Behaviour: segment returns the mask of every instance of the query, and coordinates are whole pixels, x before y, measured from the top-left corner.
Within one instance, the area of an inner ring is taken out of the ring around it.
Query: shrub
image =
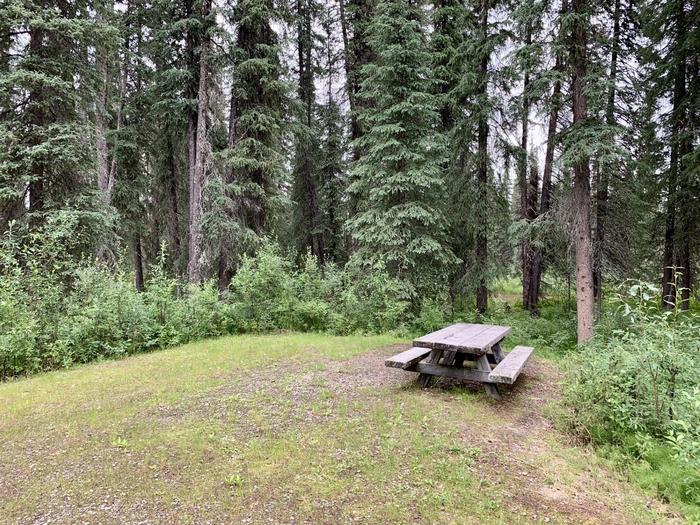
[[[75,262],[58,248],[69,236],[65,225],[57,235],[35,236],[18,244],[11,233],[0,243],[0,378],[71,366],[75,364],[163,348],[202,338],[240,332],[256,332],[285,329],[342,333],[389,331],[411,320],[409,303],[404,286],[383,272],[366,273],[328,265],[320,268],[313,257],[307,256],[299,270],[272,244],[265,245],[255,257],[246,257],[223,299],[213,281],[196,286],[185,286],[167,275],[163,249],[158,263],[149,269],[144,293],[137,292],[133,285],[133,276],[95,261]],[[436,305],[424,308],[422,323],[434,325],[440,321],[428,309],[438,310]]]
[[[291,262],[284,258],[273,245],[268,244],[261,248],[256,257],[246,257],[230,285],[233,319],[238,329],[245,332],[265,331],[291,327],[291,316],[294,300],[292,268]]]
[[[423,332],[431,332],[443,327],[449,323],[447,314],[442,304],[438,301],[431,298],[422,300],[419,312],[413,324],[416,331]]]
[[[685,503],[700,504],[700,399],[697,386],[700,381],[700,341],[697,336],[700,323],[696,317],[673,311],[661,311],[654,303],[658,295],[653,287],[639,284],[630,288],[628,298],[619,298],[616,313],[604,324],[593,342],[581,353],[579,366],[569,375],[562,403],[561,422],[571,432],[583,439],[598,445],[614,445],[658,468],[662,468],[660,463],[654,460],[654,454],[671,457],[673,465],[664,466],[665,471],[672,469],[677,475],[655,474],[671,485],[663,490],[676,495]],[[663,451],[672,450],[672,455]]]
[[[21,291],[15,288],[9,280],[0,281],[0,379],[28,372],[35,372],[41,369],[41,357],[36,343],[37,323],[28,308]]]
[[[151,326],[149,313],[142,296],[136,292],[130,281],[122,274],[113,275],[99,266],[87,266],[76,271],[76,277],[72,284],[72,290],[65,303],[65,318],[58,328],[57,338],[51,346],[54,350],[55,358],[60,358],[64,364],[88,362],[102,357],[117,357],[142,351],[151,337],[150,330]]]
[[[292,306],[291,328],[303,331],[324,331],[330,329],[333,309],[331,303],[339,290],[341,282],[338,278],[337,268],[329,264],[322,272],[315,257],[308,253],[303,262],[302,267],[293,277],[294,296]]]
[[[344,285],[337,298],[335,303],[337,315],[334,321],[333,331],[337,333],[370,332],[385,332],[396,328],[404,321],[408,319],[410,302],[407,296],[405,287],[398,281],[388,276],[385,272],[379,271],[372,273],[359,273],[346,269],[344,277]]]

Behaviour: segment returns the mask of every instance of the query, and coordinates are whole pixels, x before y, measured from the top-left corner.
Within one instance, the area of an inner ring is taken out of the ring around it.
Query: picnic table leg
[[[429,374],[420,373],[417,380],[418,385],[422,388],[427,388],[432,380],[433,376]],[[428,357],[426,361],[429,363],[437,363],[439,362],[443,352],[442,350],[433,349]]]
[[[458,354],[457,352],[453,351],[445,351],[442,356],[443,364],[446,366],[454,366],[456,358]]]
[[[500,363],[504,358],[505,357],[500,346],[500,341],[495,344],[491,348],[496,364]]]
[[[477,369],[487,372],[491,373],[491,368],[485,353],[476,360]],[[483,383],[486,393],[494,399],[499,400],[501,399],[500,394],[496,385],[489,383]]]

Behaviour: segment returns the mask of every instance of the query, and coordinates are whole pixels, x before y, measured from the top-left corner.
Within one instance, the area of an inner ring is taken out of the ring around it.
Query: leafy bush
[[[65,367],[103,358],[112,358],[185,343],[192,340],[232,333],[291,329],[305,331],[327,331],[335,333],[382,332],[393,329],[410,319],[409,304],[399,283],[381,272],[360,275],[331,265],[320,268],[313,257],[307,257],[299,270],[272,244],[265,245],[256,256],[244,260],[227,293],[222,296],[213,281],[197,286],[185,286],[167,275],[164,254],[149,271],[144,293],[137,292],[132,283],[132,276],[94,261],[72,262],[58,247],[69,243],[66,225],[59,235],[38,235],[19,244],[11,233],[0,243],[0,378]]]
[[[447,313],[442,303],[432,298],[428,298],[421,301],[420,309],[413,324],[416,331],[424,333],[434,331],[449,324]]]
[[[334,309],[338,314],[332,327],[333,331],[341,334],[357,332],[372,332],[381,333],[397,328],[403,321],[410,318],[410,303],[403,285],[383,272],[379,271],[372,273],[363,272],[359,273],[347,269],[343,278],[343,286],[336,300]]]
[[[135,292],[132,284],[127,280],[125,275],[112,276],[99,267],[88,266],[77,270],[69,298],[65,302],[65,320],[58,325],[57,337],[52,346],[56,356],[65,364],[88,362],[103,357],[117,357],[143,351],[150,336],[150,322],[149,313],[141,295]]]
[[[700,341],[697,336],[700,326],[699,318],[676,311],[661,311],[655,303],[659,293],[649,285],[638,284],[629,289],[629,297],[619,299],[616,313],[603,324],[595,340],[580,354],[580,365],[569,376],[562,404],[562,421],[568,430],[583,439],[599,445],[612,445],[621,447],[636,457],[648,461],[660,451],[670,450],[677,469],[683,470],[683,475],[663,478],[673,484],[684,483],[682,491],[678,486],[667,487],[666,492],[678,494],[683,502],[700,505],[700,397],[697,386],[700,382]]]
[[[256,257],[246,257],[230,285],[234,322],[238,329],[245,332],[264,331],[286,328],[290,327],[294,297],[292,267],[291,262],[284,258],[276,247],[269,244],[262,247]]]

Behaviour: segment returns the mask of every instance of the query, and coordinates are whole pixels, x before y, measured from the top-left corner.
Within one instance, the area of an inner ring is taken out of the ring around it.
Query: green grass
[[[646,508],[643,496],[602,471],[589,452],[569,446],[548,428],[536,407],[538,382],[547,379],[545,372],[535,372],[535,383],[501,405],[494,405],[482,392],[462,389],[416,389],[409,377],[397,382],[384,367],[375,349],[398,342],[393,336],[337,337],[309,334],[280,335],[231,337],[187,345],[179,348],[45,374],[0,385],[0,523],[97,521],[107,523],[161,522],[174,523],[306,522],[317,523],[421,523],[442,524],[596,522],[590,516],[641,523],[659,521],[659,508]],[[574,494],[590,507],[582,510],[570,503]],[[543,500],[542,490],[552,492]]]

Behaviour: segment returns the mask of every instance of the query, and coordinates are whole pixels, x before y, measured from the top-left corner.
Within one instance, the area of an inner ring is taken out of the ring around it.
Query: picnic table
[[[497,385],[514,383],[534,350],[532,347],[517,346],[509,353],[503,353],[500,344],[511,331],[510,327],[496,325],[457,323],[425,335],[414,340],[411,348],[386,360],[385,365],[419,373],[418,382],[421,387],[427,387],[435,375],[482,383],[486,392],[496,400],[501,400]]]

